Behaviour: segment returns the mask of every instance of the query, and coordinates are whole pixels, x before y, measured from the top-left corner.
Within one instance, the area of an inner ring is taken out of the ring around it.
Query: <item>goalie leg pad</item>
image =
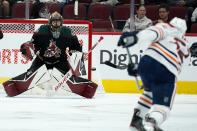
[[[51,73],[51,75],[52,79],[53,79],[57,82],[59,82],[64,76],[65,75],[61,73],[58,69],[54,67]]]
[[[7,95],[11,97],[14,96],[15,96],[19,94],[16,86],[15,87],[15,83],[12,81],[7,81],[2,84]]]
[[[4,90],[6,91],[7,95],[11,97],[16,96],[28,90],[30,83],[31,85],[32,79],[33,79],[35,75],[32,76],[32,77],[26,80],[14,80],[12,79],[7,81],[3,83]]]
[[[95,94],[96,90],[98,86],[96,83],[90,82],[92,83],[87,84],[85,87],[84,92],[83,90],[82,96],[86,97],[87,98],[92,98]]]
[[[98,86],[97,84],[93,82],[86,79],[74,76],[72,76],[67,82],[67,84],[73,93],[75,93],[86,98],[92,98],[95,94],[96,90]]]
[[[49,75],[45,65],[43,65],[43,66],[39,68],[39,69],[34,72],[33,72],[28,76],[30,77],[26,77],[29,72],[26,72],[14,78],[3,83],[4,88],[8,96],[10,96],[10,97],[18,95],[36,86],[37,85],[38,85],[49,80],[50,79],[51,79],[50,75]]]

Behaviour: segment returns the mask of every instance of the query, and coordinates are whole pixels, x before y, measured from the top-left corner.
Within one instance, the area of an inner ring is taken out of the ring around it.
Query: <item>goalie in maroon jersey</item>
[[[4,88],[8,96],[15,96],[24,92],[29,89],[42,84],[48,82],[52,79],[57,82],[67,73],[72,69],[72,72],[71,77],[74,73],[77,78],[80,74],[78,68],[76,68],[73,70],[69,63],[67,59],[72,54],[71,52],[82,52],[82,46],[79,42],[77,36],[72,35],[70,28],[63,26],[63,18],[57,11],[51,14],[47,25],[41,25],[39,29],[33,35],[32,40],[21,45],[20,50],[22,54],[26,59],[31,60],[35,57],[30,68],[24,73],[3,83]],[[90,98],[94,95],[97,85],[94,83],[91,89],[88,85],[86,89],[83,85],[83,93],[87,90],[91,93],[86,96],[81,92],[77,92],[79,95]],[[82,61],[83,55],[81,55],[81,59],[79,59],[77,64],[79,67]],[[52,69],[52,73],[48,73],[48,69]],[[86,83],[92,83],[91,81],[87,80]],[[67,53],[64,52],[69,52],[69,56]]]

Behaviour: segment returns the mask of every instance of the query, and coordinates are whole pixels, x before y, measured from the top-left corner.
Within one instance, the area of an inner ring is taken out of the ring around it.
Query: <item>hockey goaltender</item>
[[[20,94],[26,91],[36,87],[37,88],[44,87],[40,85],[45,85],[44,89],[51,89],[54,93],[60,90],[77,94],[86,98],[92,98],[95,93],[97,88],[97,84],[89,80],[82,77],[80,77],[86,73],[83,61],[84,55],[85,53],[82,52],[82,45],[80,45],[77,36],[71,34],[71,29],[63,25],[63,18],[57,11],[51,14],[47,25],[41,25],[37,31],[33,35],[31,41],[26,42],[22,44],[20,50],[23,57],[29,60],[33,60],[32,64],[28,70],[20,75],[13,78],[3,83],[3,86],[8,96],[12,97]],[[52,80],[53,85],[49,84]],[[73,57],[76,57],[74,62]],[[50,73],[49,70],[53,70]]]

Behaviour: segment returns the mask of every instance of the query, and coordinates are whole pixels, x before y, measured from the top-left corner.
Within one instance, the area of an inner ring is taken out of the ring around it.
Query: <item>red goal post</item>
[[[19,52],[17,52],[17,49],[19,49],[21,44],[24,42],[31,40],[31,38],[34,32],[35,31],[43,24],[47,24],[49,20],[15,20],[12,19],[8,20],[0,20],[0,27],[3,33],[4,33],[4,37],[0,42],[0,66],[1,70],[8,70],[4,72],[1,71],[0,75],[0,79],[2,77],[12,77],[17,74],[17,75],[24,72],[24,68],[27,68],[24,63],[21,57],[20,56]],[[70,28],[73,34],[77,35],[78,38],[81,45],[82,44],[83,46],[83,51],[86,52],[91,49],[92,45],[92,23],[88,21],[82,20],[64,20],[64,26],[66,26]],[[90,52],[88,59],[85,63],[87,74],[88,79],[92,79],[91,67],[92,69],[92,56]],[[13,73],[6,73],[9,69],[13,71]],[[13,70],[13,68],[17,68],[19,70]],[[19,69],[16,67],[20,67]],[[28,65],[27,62],[26,65]]]

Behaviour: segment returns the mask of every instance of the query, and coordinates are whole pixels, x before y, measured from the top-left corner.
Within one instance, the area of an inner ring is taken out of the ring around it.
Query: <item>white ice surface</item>
[[[9,98],[2,95],[0,97],[0,131],[130,131],[129,126],[135,104],[139,95],[137,94],[101,94],[103,95],[98,95],[93,99],[86,99],[79,97],[69,96],[71,97],[54,97],[50,98],[34,96],[31,97],[23,96],[13,98]],[[174,105],[169,118],[163,125],[162,128],[166,131],[197,131],[197,95],[177,95],[175,99]]]

